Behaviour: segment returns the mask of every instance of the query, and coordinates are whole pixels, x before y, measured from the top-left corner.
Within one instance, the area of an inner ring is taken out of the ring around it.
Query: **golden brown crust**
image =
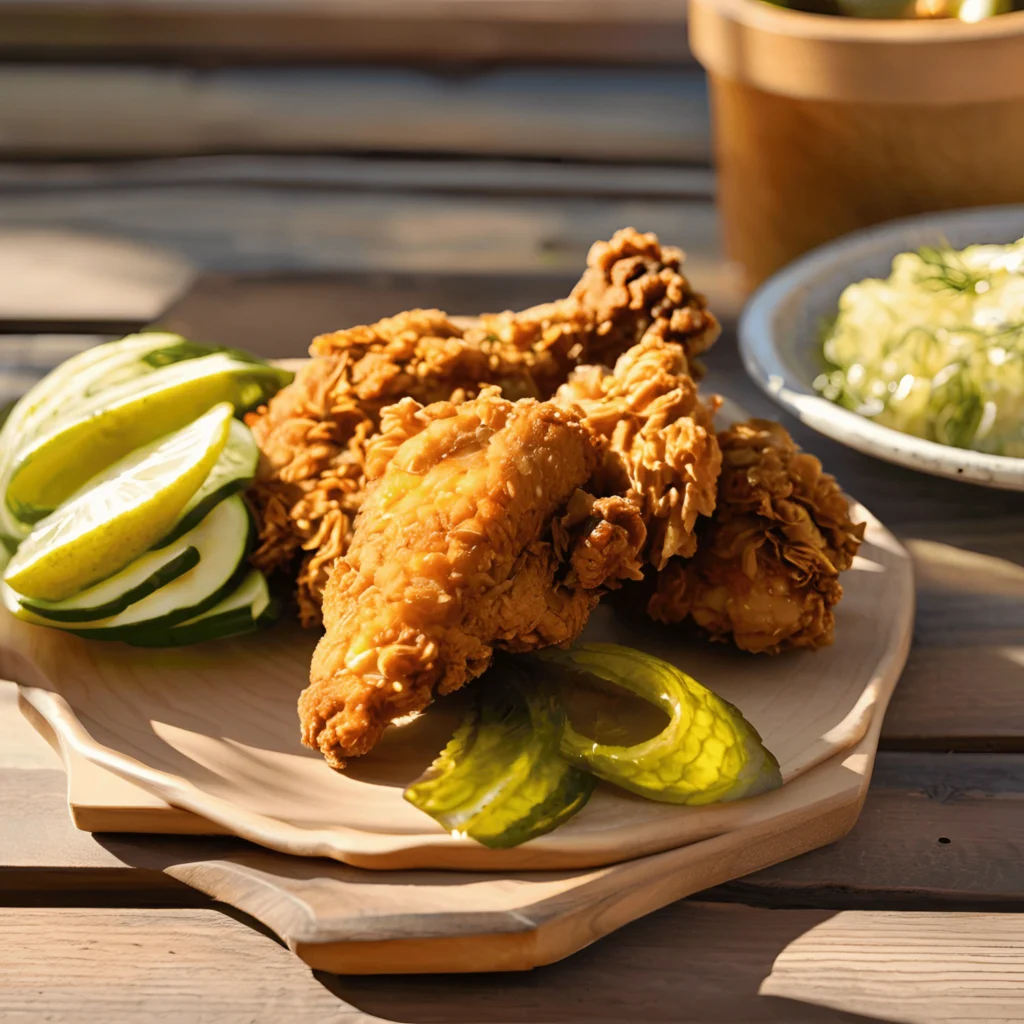
[[[298,703],[304,742],[321,750],[332,766],[371,749],[391,720],[423,709],[436,693],[449,693],[485,670],[495,648],[519,651],[570,641],[578,634],[605,588],[636,572],[645,529],[636,510],[627,503],[600,502],[579,493],[599,458],[598,444],[575,411],[533,400],[507,402],[494,388],[460,405],[443,402],[425,408],[408,398],[385,412],[382,431],[368,446],[366,461],[373,477],[348,550],[329,578],[323,601],[325,634],[313,655],[310,684]]]
[[[609,241],[594,242],[588,255],[586,271],[569,298],[591,313],[596,324],[596,338],[583,362],[612,366],[621,353],[650,333],[664,341],[681,345],[690,364],[716,341],[720,332],[718,321],[707,308],[704,296],[694,292],[681,270],[686,256],[676,247],[662,246],[654,233],[644,233],[629,228],[618,231]]]
[[[671,623],[690,617],[716,640],[732,639],[742,650],[774,654],[787,649],[828,645],[834,640],[834,607],[843,595],[838,575],[851,566],[864,534],[864,525],[851,522],[848,503],[833,477],[823,472],[820,460],[800,451],[781,424],[757,419],[731,427],[717,435],[723,458],[716,514],[700,531],[696,556],[690,560],[674,559],[660,575],[648,610],[655,619]]]
[[[331,567],[345,551],[364,492],[365,443],[377,430],[383,408],[408,396],[423,404],[472,397],[484,385],[497,384],[506,398],[550,397],[576,364],[610,362],[645,335],[675,341],[690,357],[706,349],[718,335],[718,324],[682,273],[683,254],[677,249],[660,246],[655,236],[626,229],[591,248],[586,273],[567,299],[519,313],[488,314],[466,329],[438,310],[412,310],[370,325],[321,335],[312,343],[313,360],[265,407],[247,418],[264,457],[252,495],[260,520],[260,543],[253,563],[265,571],[291,568],[298,559],[297,594],[301,618],[307,626],[319,623],[321,598]]]
[[[666,342],[650,331],[640,343],[622,355],[611,372],[597,366],[580,367],[557,393],[556,401],[581,408],[589,428],[605,440],[602,462],[589,486],[597,494],[627,497],[642,511],[648,533],[647,559],[657,568],[662,568],[672,556],[691,556],[696,548],[695,528],[699,516],[710,516],[714,509],[721,458],[712,423],[718,399],[701,400],[682,345]]]

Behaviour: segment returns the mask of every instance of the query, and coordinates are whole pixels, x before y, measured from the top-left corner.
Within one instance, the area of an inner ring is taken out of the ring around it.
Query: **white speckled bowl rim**
[[[822,398],[813,388],[813,380],[822,370],[819,336],[821,322],[835,314],[840,294],[850,284],[868,277],[887,277],[893,256],[904,251],[947,242],[958,248],[977,243],[1008,243],[1024,236],[1024,205],[1006,205],[921,215],[858,231],[811,251],[773,276],[755,292],[739,321],[739,344],[745,367],[755,382],[771,397],[809,427],[858,451],[919,471],[1001,489],[1024,490],[1024,459],[986,454],[946,446],[885,427]]]

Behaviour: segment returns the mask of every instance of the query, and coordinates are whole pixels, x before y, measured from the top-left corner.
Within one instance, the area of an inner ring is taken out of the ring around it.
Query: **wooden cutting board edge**
[[[666,852],[601,868],[572,872],[496,876],[494,881],[506,890],[499,905],[488,907],[480,885],[471,885],[465,897],[451,879],[461,873],[400,871],[387,873],[389,894],[381,889],[381,873],[260,850],[215,860],[188,861],[166,866],[167,874],[260,920],[311,968],[342,974],[484,972],[526,970],[564,958],[631,921],[693,893],[761,869],[835,841],[853,828],[867,792],[885,706],[878,706],[867,734],[853,747],[807,773],[846,772],[850,781],[839,793],[809,807],[798,819],[764,823]],[[63,747],[39,712],[21,698],[22,712],[59,752],[68,774],[69,801],[75,823],[103,824],[103,831],[139,831],[149,822],[163,833],[219,834],[223,830],[196,815],[171,807],[139,787],[115,776]],[[395,892],[416,885],[416,907],[395,914]],[[369,874],[375,886],[353,886],[350,880]],[[547,883],[540,898],[533,898],[534,881],[542,879]],[[509,885],[522,889],[512,907],[506,895]],[[112,791],[121,802],[133,797],[135,803],[112,807]]]

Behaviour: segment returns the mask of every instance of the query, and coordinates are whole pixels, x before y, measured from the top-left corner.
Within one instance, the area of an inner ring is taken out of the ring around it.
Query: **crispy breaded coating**
[[[581,408],[589,428],[606,440],[602,460],[589,486],[596,494],[628,497],[642,512],[648,532],[648,561],[661,570],[673,556],[691,556],[696,548],[695,528],[699,516],[710,516],[714,510],[721,458],[712,423],[718,399],[701,400],[683,347],[649,332],[641,342],[620,356],[612,372],[598,366],[579,367],[557,393],[556,401]]]
[[[383,411],[380,434],[368,445],[364,464],[371,482],[346,555],[338,561],[327,585],[323,605],[325,633],[313,657],[310,684],[298,702],[303,740],[336,766],[371,749],[391,720],[425,708],[435,695],[452,691],[485,671],[496,648],[521,651],[574,640],[605,589],[639,574],[639,557],[646,535],[636,507],[622,500],[596,499],[580,492],[600,459],[599,444],[575,411],[534,400],[506,401],[494,387],[460,405],[444,402],[425,407],[408,398]]]
[[[246,418],[263,453],[259,477],[251,493],[260,521],[260,543],[252,562],[265,572],[295,567],[300,615],[306,625],[318,624],[323,591],[332,565],[346,550],[363,496],[365,443],[377,431],[382,408],[407,396],[424,404],[473,397],[483,385],[499,385],[506,398],[550,398],[574,366],[588,362],[613,362],[620,353],[646,335],[673,340],[691,357],[707,349],[718,336],[719,325],[682,273],[683,255],[679,249],[659,245],[656,236],[627,228],[591,248],[587,270],[568,298],[518,313],[486,314],[468,326],[437,310],[413,310],[376,323],[323,335],[313,341],[312,360],[266,407]]]
[[[594,337],[582,362],[611,366],[622,352],[649,334],[681,346],[695,376],[699,378],[703,373],[695,358],[712,346],[720,335],[720,324],[707,307],[703,296],[694,292],[682,271],[685,254],[676,247],[662,246],[654,233],[644,233],[629,228],[617,231],[611,240],[595,242],[589,251],[586,271],[569,297],[591,316],[595,326]]]
[[[770,421],[755,419],[735,425],[717,435],[723,459],[715,516],[698,530],[697,554],[691,560],[673,559],[660,574],[648,609],[654,619],[675,623],[689,617],[715,640],[731,640],[745,651],[773,654],[796,648],[815,648],[834,642],[834,608],[843,594],[838,575],[852,566],[866,527],[851,521],[848,504],[833,477],[823,472],[820,460],[799,450],[783,426]]]

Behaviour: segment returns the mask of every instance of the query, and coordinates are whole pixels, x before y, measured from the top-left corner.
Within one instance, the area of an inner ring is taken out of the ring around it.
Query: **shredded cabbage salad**
[[[974,245],[963,250],[928,248],[895,256],[889,278],[865,280],[847,287],[840,297],[837,317],[823,333],[823,355],[829,368],[816,379],[815,387],[826,397],[886,426],[940,443],[1000,455],[1024,457],[1024,238],[1010,245]]]

